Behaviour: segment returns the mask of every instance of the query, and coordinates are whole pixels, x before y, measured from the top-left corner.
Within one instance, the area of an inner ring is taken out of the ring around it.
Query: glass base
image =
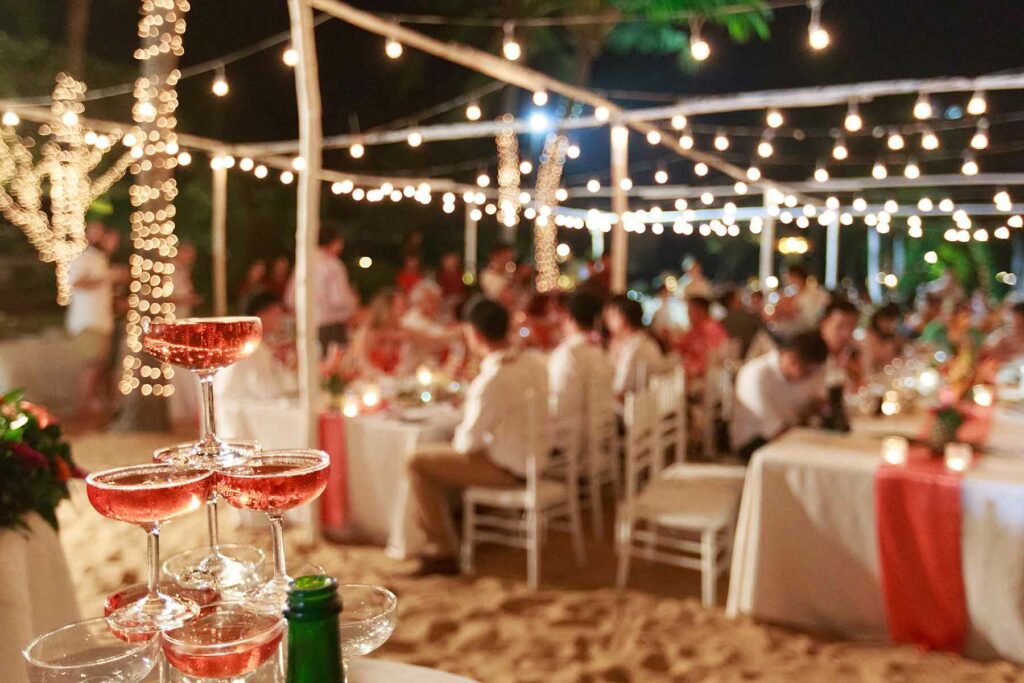
[[[200,441],[181,443],[155,450],[153,456],[155,461],[182,466],[197,467],[211,469],[233,465],[260,453],[262,449],[258,442],[249,440],[230,440],[216,439],[216,447],[210,447]]]
[[[181,586],[192,589],[213,589],[218,591],[222,599],[235,599],[242,598],[257,586],[261,579],[261,570],[264,560],[264,553],[254,546],[235,544],[221,544],[214,549],[208,546],[185,551],[171,557],[163,564],[163,571]]]
[[[276,576],[249,594],[246,598],[246,607],[254,611],[266,614],[282,614],[287,604],[288,588],[292,579],[286,575],[280,577]]]
[[[179,627],[200,613],[200,608],[196,602],[186,599],[173,598],[161,592],[152,597],[147,597],[114,611],[106,617],[107,623],[113,630],[125,634],[149,634]]]

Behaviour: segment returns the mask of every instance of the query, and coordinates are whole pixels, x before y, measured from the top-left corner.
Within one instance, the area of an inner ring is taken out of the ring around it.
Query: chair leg
[[[527,563],[528,585],[531,590],[537,590],[539,585],[540,563],[540,519],[537,510],[529,510],[527,513]]]
[[[464,505],[463,522],[463,534],[461,552],[461,572],[464,574],[472,574],[474,571],[474,558],[475,542],[474,538],[475,524],[475,515],[476,509],[473,503],[469,502]]]
[[[569,514],[570,530],[574,552],[577,564],[582,566],[586,561],[586,552],[584,542],[581,508],[580,507],[579,496],[576,491],[571,491],[568,502],[569,508]]]
[[[718,573],[717,550],[717,529],[707,529],[702,532],[701,539],[701,567],[702,589],[702,604],[706,607],[713,607],[716,600],[716,590]]]
[[[603,502],[601,496],[601,477],[595,472],[591,471],[590,476],[587,477],[587,483],[589,490],[590,506],[594,536],[597,538],[603,538]]]
[[[630,567],[631,553],[632,531],[633,520],[629,516],[621,514],[617,522],[616,534],[617,548],[617,576],[616,583],[619,588],[623,588],[627,585]]]

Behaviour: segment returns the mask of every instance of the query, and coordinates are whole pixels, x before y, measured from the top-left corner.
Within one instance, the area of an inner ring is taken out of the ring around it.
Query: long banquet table
[[[853,638],[888,639],[888,633],[881,581],[875,498],[875,474],[880,465],[880,438],[886,434],[914,433],[920,417],[858,420],[849,435],[805,429],[794,430],[755,453],[748,469],[736,533],[727,609],[730,616],[745,614],[764,621]],[[1024,413],[996,408],[986,445],[992,452],[980,457],[962,479],[962,567],[968,622],[965,654],[981,658],[998,657],[1024,662],[1024,440]]]

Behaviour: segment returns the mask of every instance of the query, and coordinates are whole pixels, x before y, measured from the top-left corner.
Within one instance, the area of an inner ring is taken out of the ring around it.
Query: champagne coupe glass
[[[65,683],[91,681],[130,683],[141,681],[152,671],[159,655],[159,640],[151,634],[136,640],[128,641],[118,636],[108,625],[106,620],[101,617],[70,624],[33,640],[22,652],[27,663],[28,679],[31,683]]]
[[[221,680],[233,683],[244,681],[277,652],[286,628],[286,621],[279,615],[270,615],[254,611],[241,602],[223,602],[206,609],[201,615],[179,627],[164,632],[160,637],[165,657],[174,669],[188,676],[206,681]]]
[[[349,658],[364,656],[376,650],[388,640],[395,629],[397,620],[397,598],[391,591],[381,586],[358,584],[345,584],[337,586],[343,609],[339,617],[339,624],[343,663],[347,670]]]
[[[112,628],[123,634],[151,633],[180,625],[200,612],[198,605],[192,600],[172,597],[160,592],[159,532],[161,524],[198,509],[209,496],[214,483],[214,473],[210,470],[195,468],[186,469],[164,464],[144,464],[117,468],[91,474],[86,479],[88,498],[95,509],[106,517],[140,526],[148,532],[148,590],[145,596],[113,611],[107,618]]]
[[[221,468],[218,472],[217,485],[219,494],[234,507],[264,512],[269,516],[272,530],[275,574],[273,578],[251,595],[252,603],[263,611],[280,613],[285,605],[290,578],[286,571],[283,534],[283,516],[286,511],[310,502],[319,496],[326,487],[330,461],[326,453],[319,450],[281,450],[277,451],[264,451],[239,464]]]
[[[217,318],[187,318],[169,322],[146,321],[143,325],[143,345],[146,351],[163,362],[190,370],[199,378],[202,394],[202,435],[198,442],[180,444],[156,451],[153,456],[157,461],[212,468],[247,457],[260,449],[258,443],[247,441],[224,441],[216,435],[213,382],[219,370],[251,355],[259,345],[262,337],[262,323],[258,317],[221,317]],[[241,584],[254,573],[256,566],[249,557],[233,557],[224,551],[219,542],[217,499],[215,490],[208,501],[207,512],[211,549],[204,555],[200,556],[193,567],[185,569],[179,578],[193,587],[229,588]]]

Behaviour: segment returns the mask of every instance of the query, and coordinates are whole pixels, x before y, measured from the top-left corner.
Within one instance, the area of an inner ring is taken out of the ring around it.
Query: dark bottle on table
[[[292,582],[284,615],[288,622],[288,644],[287,683],[344,683],[346,679],[343,668],[340,642],[339,619],[342,607],[335,579],[328,576],[314,575],[297,578]]]

